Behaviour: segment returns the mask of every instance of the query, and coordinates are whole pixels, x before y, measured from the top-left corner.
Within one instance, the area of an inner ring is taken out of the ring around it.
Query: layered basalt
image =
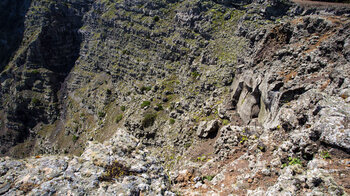
[[[0,36],[8,45],[0,45],[7,50],[0,55],[1,62],[0,115],[1,155],[6,157],[0,159],[0,194],[77,194],[176,195],[236,194],[255,195],[291,195],[318,194],[341,195],[349,192],[349,111],[349,39],[350,31],[349,10],[345,4],[327,4],[307,1],[297,4],[285,0],[247,1],[197,0],[193,1],[159,0],[102,0],[94,1],[72,0],[33,0],[20,7],[17,1],[0,3],[0,6],[9,6],[8,12],[0,12],[17,24],[9,27],[9,22],[4,22],[4,32]]]

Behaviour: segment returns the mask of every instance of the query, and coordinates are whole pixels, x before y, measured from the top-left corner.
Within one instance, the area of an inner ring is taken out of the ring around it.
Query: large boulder
[[[202,121],[199,126],[197,130],[197,136],[203,138],[207,138],[214,135],[218,132],[220,125],[219,121],[217,120],[213,120],[208,122],[206,121]]]
[[[349,104],[344,102],[340,99],[336,100],[335,98],[329,98],[331,99],[321,101],[319,108],[322,108],[318,114],[319,116],[318,120],[314,126],[314,134],[319,136],[320,141],[328,145],[340,148],[350,153],[350,108]]]

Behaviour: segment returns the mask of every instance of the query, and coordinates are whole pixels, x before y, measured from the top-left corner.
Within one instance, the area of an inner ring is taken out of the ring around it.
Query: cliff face
[[[1,180],[13,175],[12,180],[2,184],[1,193],[66,194],[70,191],[68,179],[78,188],[72,190],[74,194],[122,193],[129,194],[173,194],[174,190],[186,194],[208,194],[212,193],[231,194],[296,194],[313,193],[342,194],[350,190],[347,179],[350,144],[349,68],[350,54],[349,42],[350,28],[346,7],[329,6],[329,8],[300,6],[288,1],[220,1],[132,0],[128,1],[104,0],[93,1],[73,0],[33,0],[28,2],[6,1],[0,3],[0,13],[14,23],[3,22],[0,48],[1,52],[0,121],[1,154],[18,158],[37,155],[37,157],[16,161],[11,158],[1,158]],[[52,177],[48,180],[36,173],[36,169],[47,171]],[[27,174],[38,181],[20,180]],[[113,168],[124,173],[112,173]]]
[[[26,19],[22,25],[24,28],[22,43],[19,45],[18,50],[11,54],[12,59],[4,69],[1,75],[2,87],[1,85],[2,121],[2,126],[1,133],[3,142],[1,149],[4,154],[10,147],[31,137],[30,130],[34,128],[39,122],[47,123],[52,123],[59,117],[59,97],[58,92],[61,86],[74,64],[79,55],[81,39],[81,35],[78,34],[78,30],[82,25],[82,17],[83,13],[88,7],[88,3],[65,3],[45,1],[33,1],[26,15]]]
[[[13,52],[17,49],[21,41],[22,35],[23,37],[25,15],[30,5],[31,0],[21,1],[13,1],[5,0],[0,3],[0,8],[1,12],[0,17],[4,19],[0,22],[1,30],[0,38],[1,42],[0,51],[1,55],[0,56],[0,68],[2,71],[9,61]]]
[[[173,100],[167,101],[167,105],[181,97],[190,96],[189,91],[195,92],[201,82],[196,87],[193,83],[200,74],[199,66],[205,65],[214,69],[218,63],[222,64],[221,69],[226,71],[211,74],[211,80],[220,75],[222,82],[221,86],[229,85],[233,75],[232,65],[235,61],[239,52],[244,50],[245,41],[240,36],[224,37],[227,31],[234,31],[244,11],[235,9],[245,4],[241,2],[230,3],[209,1],[205,2],[128,1],[124,2],[104,1],[92,3],[81,1],[66,2],[62,1],[33,1],[27,13],[25,21],[17,19],[18,23],[24,22],[24,30],[22,42],[16,51],[7,55],[13,57],[1,74],[2,81],[2,133],[3,141],[2,150],[4,154],[13,145],[26,141],[32,144],[33,139],[43,140],[54,137],[50,144],[59,140],[58,144],[37,151],[61,151],[74,143],[66,144],[67,137],[84,137],[83,142],[102,126],[101,121],[109,111],[119,107],[127,97],[126,106],[133,102],[139,106],[144,99],[154,99],[156,94],[161,97],[163,93],[167,96],[153,101],[160,102],[172,93]],[[142,127],[132,131],[139,135],[155,135],[153,130],[144,131]],[[156,92],[148,96],[142,96],[153,86]],[[113,119],[108,119],[107,132],[111,132],[110,126],[114,125]],[[142,118],[142,114],[133,118],[133,107],[129,107],[131,119]],[[81,124],[81,115],[91,120]],[[18,9],[17,12],[24,14],[24,9]],[[231,49],[235,45],[240,45],[238,49]],[[214,87],[207,87],[206,92]],[[217,37],[217,41],[209,43]],[[58,145],[60,149],[53,150]],[[153,111],[141,110],[148,113]],[[61,134],[58,138],[53,135]],[[71,148],[78,149],[78,145]],[[206,46],[212,49],[207,51]],[[213,86],[213,81],[208,85]],[[134,110],[140,110],[137,106]]]

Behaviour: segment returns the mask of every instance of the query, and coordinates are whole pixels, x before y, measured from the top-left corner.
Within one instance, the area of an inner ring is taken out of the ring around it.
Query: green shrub
[[[328,151],[322,151],[321,153],[321,157],[324,159],[331,159],[331,157]]]
[[[294,165],[298,165],[296,164],[301,165],[301,160],[299,158],[295,158],[289,157],[288,159],[288,163],[284,163],[282,166],[282,168],[286,167],[287,166]]]
[[[199,75],[201,74],[196,71],[192,72],[191,71],[191,75],[193,79],[195,79],[199,76],[201,76]]]
[[[106,114],[105,113],[100,111],[99,113],[98,111],[98,117],[102,118],[105,117]]]
[[[260,151],[265,152],[266,152],[266,147],[263,145],[258,145],[257,147]]]
[[[301,165],[301,160],[297,158],[295,158],[289,157],[288,161],[289,159],[289,165],[294,165],[298,164]]]
[[[125,111],[126,110],[126,106],[122,106],[120,107],[121,111]]]
[[[145,114],[145,115],[142,121],[142,126],[145,128],[152,126],[153,126],[154,123],[157,117],[157,114],[155,113],[149,113]]]
[[[72,141],[75,143],[79,138],[79,136],[73,135],[72,137]]]
[[[163,104],[158,103],[156,109],[158,111],[164,110],[163,106],[161,105]]]
[[[151,102],[149,101],[143,101],[141,105],[141,108],[143,108],[147,106],[150,106],[151,104]]]
[[[124,49],[123,51],[122,49],[122,54],[125,55],[130,55],[130,52],[128,50]]]
[[[160,19],[160,17],[158,16],[154,16],[153,19],[154,22],[158,22]]]
[[[225,119],[223,121],[223,125],[227,125],[231,122],[229,120]]]
[[[39,74],[40,73],[39,70],[32,70],[31,73],[34,74]]]
[[[142,86],[140,90],[143,92],[147,92],[151,90],[153,88],[150,86]]]
[[[187,143],[183,146],[187,149],[192,145],[191,143]]]
[[[213,175],[206,175],[208,176],[203,176],[202,178],[203,182],[205,179],[209,181],[212,181],[215,176]]]
[[[197,162],[202,162],[206,161],[207,158],[204,154],[203,156],[197,157]]]
[[[170,117],[169,122],[171,125],[175,123],[175,119],[171,118]]]
[[[40,102],[41,101],[37,98],[32,98],[31,102],[33,103],[31,104],[38,105]]]
[[[119,123],[123,118],[123,114],[118,114],[120,115],[117,115],[116,119],[116,123]]]
[[[123,176],[127,176],[134,175],[134,172],[130,171],[130,167],[128,167],[124,165],[117,161],[114,161],[111,165],[107,165],[105,168],[105,173],[101,175],[98,179],[101,181],[113,181],[113,180]]]
[[[240,143],[242,144],[247,141],[248,141],[248,137],[244,135],[241,135]]]

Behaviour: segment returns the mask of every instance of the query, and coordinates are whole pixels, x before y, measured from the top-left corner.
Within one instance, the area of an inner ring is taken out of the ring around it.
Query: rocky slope
[[[132,0],[128,1],[104,0],[93,1],[73,0],[33,0],[23,4],[7,1],[0,4],[0,9],[10,8],[2,15],[15,21],[15,26],[3,25],[4,31],[0,36],[2,40],[0,49],[5,48],[7,52],[1,53],[0,120],[1,162],[0,193],[6,195],[79,194],[170,195],[321,195],[345,195],[349,193],[350,139],[350,65],[350,22],[347,7],[317,7],[313,4],[300,6],[289,1],[276,0],[256,1],[220,1]],[[17,32],[13,38],[8,36]]]

